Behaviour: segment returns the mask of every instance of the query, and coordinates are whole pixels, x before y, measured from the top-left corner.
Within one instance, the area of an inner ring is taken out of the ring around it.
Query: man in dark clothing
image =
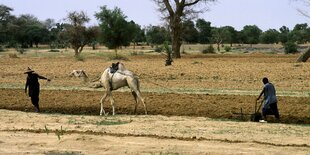
[[[280,116],[279,115],[277,104],[277,101],[276,92],[275,88],[273,84],[269,82],[268,78],[264,77],[266,78],[263,78],[264,87],[262,91],[257,99],[258,101],[262,95],[263,93],[264,95],[264,105],[262,110],[262,114],[263,114],[265,121],[267,115],[275,115],[275,116],[278,120]]]
[[[39,103],[40,83],[39,85],[38,79],[44,79],[48,81],[50,81],[50,79],[44,77],[39,75],[32,70],[28,67],[27,71],[23,74],[28,74],[26,81],[25,89],[25,93],[27,93],[27,89],[29,86],[28,93],[29,97],[31,97],[31,101],[35,108],[36,108],[36,112],[40,112]]]

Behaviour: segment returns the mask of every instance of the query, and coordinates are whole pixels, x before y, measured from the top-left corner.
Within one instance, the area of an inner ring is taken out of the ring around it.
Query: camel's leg
[[[102,115],[102,112],[105,116],[105,112],[103,108],[103,104],[105,100],[108,95],[106,92],[102,97],[100,101],[101,105],[100,115]]]
[[[114,102],[115,102],[111,92],[110,91],[109,95],[112,108],[113,114],[114,115],[115,115],[115,111]]]
[[[146,105],[143,98],[142,98],[139,87],[139,83],[138,79],[133,78],[129,80],[127,80],[128,86],[132,89],[130,90],[134,91],[137,96],[141,101],[142,102],[144,107],[145,113],[147,116],[147,110]]]
[[[143,98],[142,98],[141,94],[139,90],[135,91],[135,92],[137,96],[141,101],[143,104],[145,112],[145,115],[147,115],[147,108]]]
[[[138,106],[138,101],[137,94],[133,91],[132,90],[132,94],[134,97],[135,103],[134,114],[136,114],[137,104]]]

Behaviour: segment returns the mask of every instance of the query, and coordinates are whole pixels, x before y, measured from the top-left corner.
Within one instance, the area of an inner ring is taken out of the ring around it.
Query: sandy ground
[[[202,117],[192,117],[174,116],[174,117],[143,115],[122,115],[99,117],[101,116],[71,115],[49,114],[39,114],[35,113],[4,110],[0,110],[0,120],[1,124],[0,131],[0,154],[289,154],[310,154],[310,127],[306,125],[294,125],[266,123],[222,121],[218,121]]]

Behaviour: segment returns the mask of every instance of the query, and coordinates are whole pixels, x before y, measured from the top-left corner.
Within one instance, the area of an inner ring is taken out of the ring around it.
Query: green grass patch
[[[81,55],[78,55],[74,57],[76,61],[80,61],[84,62],[85,60],[85,56],[80,54]]]
[[[49,151],[44,153],[46,155],[83,155],[82,152],[74,151]]]
[[[118,53],[118,55],[112,54],[108,54],[107,57],[108,60],[118,60],[129,61],[129,58],[123,55],[119,55]]]
[[[100,126],[101,125],[117,125],[128,124],[129,122],[115,121],[108,121],[104,120],[102,121],[98,121],[97,120],[96,125]]]

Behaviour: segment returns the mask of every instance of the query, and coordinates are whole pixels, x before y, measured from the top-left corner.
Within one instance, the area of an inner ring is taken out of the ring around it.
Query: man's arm
[[[39,75],[38,76],[39,79],[44,79],[48,81],[49,81],[51,80],[47,78]]]
[[[258,98],[256,99],[259,100],[264,92],[264,87],[260,94]]]

